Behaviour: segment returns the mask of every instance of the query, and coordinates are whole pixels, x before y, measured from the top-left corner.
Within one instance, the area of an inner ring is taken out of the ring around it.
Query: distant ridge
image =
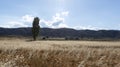
[[[98,39],[108,38],[115,39],[120,39],[120,31],[118,30],[97,30],[99,31],[93,30],[77,30],[69,28],[60,28],[56,29],[48,28],[43,28],[39,29],[41,30],[40,34],[41,36],[54,37],[63,37],[61,38],[65,37],[63,38],[68,37],[72,37],[83,38]],[[32,35],[31,30],[31,28],[29,27],[25,27],[27,28],[0,28],[0,36],[23,36],[28,37]]]

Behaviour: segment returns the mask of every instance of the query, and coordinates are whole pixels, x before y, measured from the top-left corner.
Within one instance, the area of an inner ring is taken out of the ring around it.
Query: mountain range
[[[40,36],[45,37],[53,37],[66,38],[66,37],[73,38],[79,38],[83,39],[81,38],[94,39],[106,39],[104,38],[108,39],[106,38],[111,39],[120,39],[120,31],[118,30],[77,30],[69,28],[60,28],[56,29],[50,28],[41,28],[40,31]],[[29,27],[25,27],[27,28],[0,28],[0,36],[21,36],[28,37],[32,36],[31,28]]]

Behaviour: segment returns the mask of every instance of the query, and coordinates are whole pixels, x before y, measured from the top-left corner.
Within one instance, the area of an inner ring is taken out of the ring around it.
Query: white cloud
[[[56,14],[56,15],[52,17],[52,21],[53,23],[60,22],[58,21],[64,22],[65,18],[64,20],[64,17],[59,16],[61,15]]]
[[[51,20],[45,20],[43,19],[39,22],[42,23],[43,23],[49,27],[56,28],[67,27],[69,26],[65,24],[65,17],[68,16],[69,12],[67,11],[64,12],[56,13],[54,17],[53,15]]]
[[[84,30],[88,29],[91,30],[99,30],[103,28],[96,27],[89,25],[87,26],[77,26],[72,28],[79,30],[81,29]]]
[[[60,13],[64,16],[68,16],[69,12],[70,11],[67,11]]]
[[[31,15],[26,15],[22,16],[23,23],[24,22],[30,22],[30,24],[33,20],[35,18]]]
[[[39,25],[43,27],[46,26],[52,28],[59,28],[64,27],[68,27],[67,23],[66,25],[65,22],[66,15],[67,17],[69,13],[68,11],[64,11],[64,12],[57,13],[53,16],[52,16],[50,20],[45,20],[44,18],[40,18],[41,20],[40,19],[40,24],[45,24],[43,25],[45,26]],[[27,15],[21,16],[23,17],[18,17],[18,19],[13,19],[2,25],[0,25],[2,27],[12,28],[19,27],[29,27],[31,24],[32,26],[32,24],[34,17],[34,16],[26,14]]]
[[[12,22],[8,22],[7,25],[3,26],[9,28],[22,27],[28,27],[28,25],[23,24],[25,23],[14,21],[10,21]]]
[[[0,27],[12,28],[21,27],[28,27],[32,24],[34,17],[31,15],[25,15],[21,17],[17,17],[17,19],[13,19],[7,22],[2,25],[0,25]],[[8,17],[8,19],[9,19],[9,18]]]
[[[46,20],[43,18],[39,18],[41,19],[40,22],[40,26],[42,27],[47,26],[45,27],[56,28],[70,28],[65,22],[65,18],[69,15],[69,11],[65,11],[63,12],[57,13],[53,16],[52,16],[50,20]],[[23,16],[18,18],[19,19],[13,19],[10,21],[2,25],[0,25],[0,27],[14,28],[19,27],[30,27],[30,24],[31,26],[34,18],[34,16],[26,14],[26,15]],[[104,28],[95,27],[90,25],[86,26],[80,26],[70,27],[78,30],[82,29],[83,30],[87,29],[94,30],[99,30]]]
[[[63,23],[59,24],[58,28],[68,28],[69,26]]]

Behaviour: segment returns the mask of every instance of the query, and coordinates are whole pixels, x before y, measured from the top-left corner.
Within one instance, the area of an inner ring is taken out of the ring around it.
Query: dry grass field
[[[110,41],[106,42],[108,41],[51,41],[47,40],[35,41],[30,41],[29,39],[15,38],[0,38],[0,67],[120,67],[120,42],[118,41],[113,41],[115,42]]]

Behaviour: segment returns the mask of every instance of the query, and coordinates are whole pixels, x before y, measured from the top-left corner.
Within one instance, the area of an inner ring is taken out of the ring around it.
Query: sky
[[[56,28],[72,28],[80,30],[82,29],[99,30],[103,29],[108,30],[120,30],[120,0],[0,0],[0,27],[10,28],[27,27],[32,27],[32,24],[34,17],[39,17],[40,19],[40,25],[41,27]]]

